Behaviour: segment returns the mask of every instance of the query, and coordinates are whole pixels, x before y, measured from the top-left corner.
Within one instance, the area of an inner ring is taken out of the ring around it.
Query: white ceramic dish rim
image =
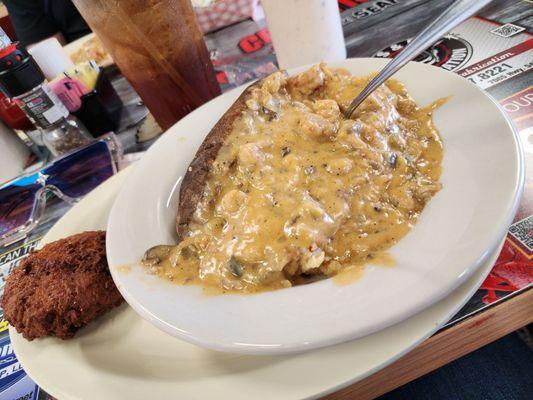
[[[354,360],[361,360],[360,353],[374,347],[367,343],[379,337],[384,348],[391,347],[392,354],[380,360],[371,349],[372,356],[378,358],[373,365],[351,378],[330,386],[326,383],[322,391],[312,394],[302,391],[297,398],[318,398],[348,386],[376,372],[395,361],[429,337],[464,306],[488,274],[501,249],[502,245],[476,273],[477,275],[459,287],[447,298],[403,322],[372,335],[336,346],[317,350],[302,355],[282,356],[286,358],[304,358],[299,364],[303,368],[322,368],[322,358],[329,352],[334,353],[337,347],[344,353],[352,351]],[[104,398],[105,393],[98,390],[118,382],[116,377],[105,382],[93,381],[87,387],[98,392],[80,392],[72,393],[65,385],[65,378],[70,372],[71,358],[77,355],[64,349],[67,344],[80,340],[79,336],[66,343],[50,338],[28,342],[10,326],[9,332],[13,346],[19,360],[30,377],[47,392],[56,398],[72,400],[83,398]],[[83,223],[84,227],[73,228],[71,221],[79,221],[79,215],[87,217],[89,205],[96,203],[101,204],[101,199],[105,200],[108,191],[114,191],[113,196],[118,192],[118,187],[128,171],[124,171],[102,185],[84,199],[55,224],[43,239],[39,246],[72,234],[78,233],[84,230],[102,229],[102,226],[93,226],[95,218],[89,223]],[[123,395],[133,398],[145,398],[143,394],[135,397],[136,390],[134,386],[128,386],[133,392]],[[390,345],[399,339],[404,341],[399,351]],[[174,386],[168,396],[178,396],[180,391],[179,386]],[[47,351],[62,351],[59,355],[39,354],[43,348]],[[158,333],[158,329],[144,321],[137,315],[139,322],[148,324],[151,332]],[[146,340],[158,340],[154,338],[144,337],[137,345],[141,348]],[[51,366],[50,362],[56,362],[62,370],[55,371],[56,366]],[[349,362],[341,369],[353,367],[355,363]],[[282,366],[278,373],[282,376],[286,376]],[[187,345],[175,338],[178,346]],[[98,367],[84,362],[92,370]],[[74,386],[78,389],[84,387],[74,382]],[[419,324],[423,324],[423,330],[418,329]],[[72,379],[76,379],[81,374],[75,374]],[[119,312],[135,312],[129,309]],[[109,357],[113,357],[111,349]],[[200,383],[201,388],[207,386]],[[125,336],[130,332],[124,331]],[[86,382],[84,374],[82,380]],[[142,388],[147,386],[141,383]],[[196,393],[201,397],[201,392]]]
[[[263,345],[259,343],[235,343],[208,341],[204,338],[198,336],[163,320],[146,308],[137,300],[135,295],[128,291],[114,265],[112,245],[108,245],[112,274],[122,294],[131,306],[144,317],[166,332],[170,334],[195,344],[220,351],[239,352],[253,354],[274,354],[303,351],[315,348],[338,343],[366,335],[399,322],[404,319],[409,317],[448,295],[454,289],[470,277],[473,273],[488,257],[496,248],[512,220],[518,206],[524,180],[524,163],[521,145],[518,135],[513,125],[503,112],[500,106],[492,98],[469,82],[465,81],[465,84],[470,85],[489,99],[496,108],[500,111],[513,135],[515,149],[518,160],[518,170],[516,174],[513,199],[506,213],[506,217],[496,228],[490,244],[474,263],[466,267],[464,273],[460,275],[454,283],[438,293],[429,304],[421,304],[388,320],[386,324],[376,324],[358,333],[356,337],[350,332],[332,336],[310,343],[298,343],[294,342],[277,345]],[[136,179],[139,169],[143,168],[145,160],[157,151],[158,142],[149,151],[146,158],[138,164],[135,171],[128,177],[125,187]],[[112,211],[110,221],[113,221],[113,215],[117,213],[114,208],[119,209],[129,195],[123,189],[119,195]],[[182,122],[186,119],[194,118],[206,109],[205,105],[188,116],[177,124],[176,132]],[[115,232],[112,222],[108,227],[109,232]],[[451,74],[456,79],[456,75],[446,71],[441,72]],[[235,89],[232,93],[243,89],[241,88]],[[163,141],[158,145],[163,147]],[[373,64],[378,60],[372,59]]]

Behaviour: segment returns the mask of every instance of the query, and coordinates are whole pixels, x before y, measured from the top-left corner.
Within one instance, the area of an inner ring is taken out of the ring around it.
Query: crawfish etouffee
[[[177,246],[158,246],[147,251],[144,261],[151,273],[180,284],[196,284],[232,292],[254,292],[288,287],[321,277],[330,277],[349,267],[360,265],[382,253],[407,234],[430,199],[439,190],[443,145],[432,120],[433,105],[423,109],[417,105],[400,82],[391,80],[374,92],[356,111],[350,120],[344,117],[343,112],[368,81],[369,77],[357,77],[342,69],[329,69],[323,63],[290,78],[279,71],[251,86],[241,99],[242,107],[210,165],[197,203]]]

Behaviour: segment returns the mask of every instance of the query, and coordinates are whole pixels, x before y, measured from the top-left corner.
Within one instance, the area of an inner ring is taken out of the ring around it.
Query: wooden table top
[[[323,398],[325,400],[369,400],[384,394],[484,346],[520,328],[533,322],[533,287],[530,287],[500,302],[496,303],[479,313],[435,334],[403,357],[376,373],[356,383]]]

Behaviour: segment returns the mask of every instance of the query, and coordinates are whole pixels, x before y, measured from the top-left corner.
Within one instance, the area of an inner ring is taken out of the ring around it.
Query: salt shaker
[[[15,44],[11,44],[3,49],[0,58],[0,88],[6,95],[11,97],[27,116],[30,120],[41,132],[44,143],[54,156],[62,154],[89,143],[94,140],[85,127],[73,116],[50,88],[42,72],[29,54]]]

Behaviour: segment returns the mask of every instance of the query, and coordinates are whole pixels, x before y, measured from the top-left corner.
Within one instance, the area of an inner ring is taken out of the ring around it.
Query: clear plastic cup
[[[119,68],[138,93],[161,127],[166,130],[182,117],[220,93],[208,52],[193,9],[190,0],[73,0],[73,2],[92,29],[97,34]]]

